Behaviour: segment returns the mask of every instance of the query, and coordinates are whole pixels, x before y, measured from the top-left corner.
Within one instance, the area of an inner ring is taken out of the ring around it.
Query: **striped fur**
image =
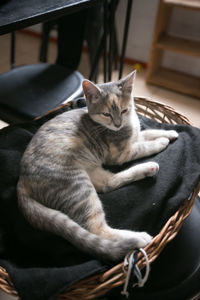
[[[79,248],[91,254],[111,260],[120,260],[129,250],[140,247],[144,247],[152,238],[146,233],[114,229],[107,224],[103,209],[97,192],[103,192],[110,191],[133,181],[157,174],[158,166],[154,161],[137,165],[119,173],[114,174],[102,168],[102,164],[121,164],[127,161],[162,151],[168,145],[169,140],[177,137],[176,133],[171,131],[156,131],[150,130],[146,133],[140,131],[140,124],[134,109],[134,105],[132,93],[135,74],[132,73],[120,81],[97,85],[85,80],[83,86],[87,101],[88,111],[84,109],[73,110],[61,114],[44,124],[33,137],[25,152],[21,162],[20,176],[18,184],[18,198],[19,206],[30,223],[34,226],[60,235]]]

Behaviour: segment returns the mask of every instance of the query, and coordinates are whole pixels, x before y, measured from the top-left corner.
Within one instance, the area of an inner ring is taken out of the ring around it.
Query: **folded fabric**
[[[19,163],[25,149],[34,134],[43,123],[57,114],[72,108],[66,107],[40,119],[23,124],[8,126],[0,131],[0,261],[0,265],[6,268],[22,300],[41,300],[54,299],[69,286],[82,279],[105,270],[111,266],[107,261],[99,261],[75,248],[65,240],[50,233],[37,230],[31,227],[22,215],[17,206],[16,186],[19,175]],[[175,141],[171,142],[166,150],[156,155],[139,160],[141,161],[155,161],[159,163],[160,167],[159,173],[154,177],[135,182],[109,193],[99,194],[104,207],[108,222],[112,227],[146,231],[152,235],[156,235],[168,219],[178,208],[190,194],[200,179],[200,130],[187,125],[175,125],[161,124],[145,117],[140,117],[142,129],[154,128],[173,129],[179,131],[179,138]],[[104,166],[115,172],[121,170],[140,161],[128,162],[121,167],[111,166]],[[82,107],[84,102],[79,100],[73,106]]]

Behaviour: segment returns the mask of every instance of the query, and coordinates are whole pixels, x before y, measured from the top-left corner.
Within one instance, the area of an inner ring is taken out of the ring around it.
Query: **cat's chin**
[[[115,131],[116,131],[116,132],[121,130],[123,126],[121,126],[118,128],[115,127],[110,130]]]
[[[122,129],[123,127],[123,125],[122,125],[119,127],[111,126],[103,124],[99,122],[96,121],[98,120],[93,119],[93,121],[94,121],[100,125],[104,128],[108,130],[117,132],[118,131]]]
[[[106,126],[106,127],[108,130],[117,132],[117,131],[121,130],[123,126],[118,127],[110,126]]]

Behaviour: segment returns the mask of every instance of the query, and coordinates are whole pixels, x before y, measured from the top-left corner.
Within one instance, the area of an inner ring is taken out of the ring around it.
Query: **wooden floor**
[[[136,81],[135,92],[135,96],[144,96],[151,97],[154,99],[169,105],[176,109],[178,111],[184,114],[193,122],[195,126],[200,127],[200,99],[191,97],[183,94],[178,93],[153,85],[146,84],[145,78],[146,72],[143,68],[137,75]],[[16,53],[16,65],[23,65],[38,62],[38,57],[40,42],[38,37],[30,36],[25,33],[17,32]],[[9,61],[10,37],[9,35],[0,36],[0,73],[4,72],[9,70],[10,66]],[[83,53],[80,64],[79,69],[82,74],[87,78],[88,78],[90,67],[87,53]],[[49,62],[54,63],[56,58],[56,46],[55,42],[50,42],[48,60]],[[129,64],[125,64],[124,69],[124,76],[133,70],[133,66]],[[117,79],[118,75],[118,71],[113,71],[113,80]],[[101,67],[100,68],[100,74],[98,80],[100,82],[102,82],[103,78]],[[0,127],[7,125],[4,122],[0,121]]]

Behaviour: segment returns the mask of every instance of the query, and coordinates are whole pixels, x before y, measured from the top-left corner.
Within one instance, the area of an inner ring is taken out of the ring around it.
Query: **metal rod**
[[[97,70],[99,60],[102,53],[103,48],[104,44],[104,37],[105,33],[104,33],[102,38],[101,39],[100,44],[97,50],[96,54],[92,63],[91,70],[89,77],[89,80],[94,80]]]
[[[119,80],[122,77],[124,61],[125,53],[127,42],[128,33],[130,20],[132,4],[133,1],[132,0],[128,0],[127,8],[126,13],[126,17],[124,31],[123,38],[122,49],[120,61],[119,76]]]
[[[16,46],[15,48],[16,35],[15,31],[12,31],[11,34],[11,41],[10,56],[10,63],[11,69],[15,68],[15,50]]]
[[[112,79],[112,70],[113,58],[114,40],[114,26],[115,14],[116,4],[116,0],[112,0],[110,4],[110,16],[109,29],[110,33],[109,48],[109,55],[108,76],[108,80],[111,81]]]
[[[105,0],[104,3],[104,51],[103,56],[104,72],[104,82],[108,81],[107,80],[107,43],[108,27],[108,0]]]

